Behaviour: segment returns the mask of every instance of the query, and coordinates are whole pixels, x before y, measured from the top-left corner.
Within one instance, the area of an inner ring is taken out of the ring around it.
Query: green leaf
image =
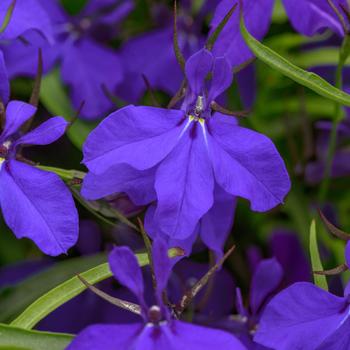
[[[106,261],[106,254],[99,254],[91,256],[67,259],[57,263],[51,267],[47,267],[42,271],[30,277],[15,285],[7,286],[3,286],[0,290],[0,322],[9,322],[19,315],[20,313],[38,298],[56,286],[79,273],[83,272],[93,267]]]
[[[313,271],[323,271],[323,268],[319,253],[317,239],[316,227],[316,223],[315,220],[312,220],[310,228],[310,237],[309,246],[312,268]],[[326,276],[317,274],[314,273],[314,283],[319,287],[323,289],[328,291],[328,286]]]
[[[304,70],[288,61],[288,60],[278,54],[268,47],[264,45],[254,38],[247,30],[245,26],[243,16],[241,19],[240,27],[242,35],[246,43],[255,55],[258,58],[277,71],[290,78],[296,82],[312,90],[322,96],[339,103],[350,107],[350,95],[340,90],[333,86],[316,74]]]
[[[37,167],[42,170],[52,172],[56,174],[62,178],[63,180],[67,181],[75,179],[80,179],[82,180],[85,176],[86,175],[84,172],[76,170],[68,170],[60,168],[53,167],[47,166],[38,165]]]
[[[46,75],[42,80],[42,84],[40,94],[40,100],[50,113],[64,117],[67,121],[71,121],[75,114],[75,113],[69,99],[61,82],[58,69],[56,69]],[[67,136],[78,149],[82,149],[82,146],[89,133],[97,126],[97,122],[89,122],[78,119],[77,118],[67,131]]]
[[[71,299],[78,295],[86,289],[86,286],[80,281],[78,277],[74,276],[43,295],[26,308],[24,312],[17,317],[11,324],[13,326],[26,329],[31,329],[40,321],[53,311]],[[95,284],[112,276],[112,272],[110,271],[108,263],[104,263],[80,274],[89,284]],[[148,264],[147,253],[142,254],[136,254],[140,266],[144,266]]]
[[[17,0],[13,0],[10,5],[7,11],[4,19],[3,22],[0,27],[0,34],[4,32],[10,21],[13,13],[14,8],[16,1]]]
[[[46,349],[55,350],[62,350],[66,348],[73,338],[73,336],[68,334],[54,333],[47,332],[31,331],[25,330],[2,324],[0,324],[0,349],[7,350],[48,350]]]

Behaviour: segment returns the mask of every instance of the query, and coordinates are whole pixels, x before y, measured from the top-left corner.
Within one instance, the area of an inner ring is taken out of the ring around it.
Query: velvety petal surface
[[[215,44],[213,49],[213,53],[216,57],[221,56],[226,56],[232,66],[237,66],[252,58],[253,54],[245,43],[240,33],[239,24],[239,5],[237,0],[222,0],[218,5],[211,23],[212,32],[217,27],[225,16],[236,3],[238,5],[235,11],[222,31]],[[274,1],[275,0],[263,0],[259,1],[253,0],[243,0],[243,14],[246,26],[248,30],[255,38],[259,40],[263,38],[267,32],[270,24]]]
[[[4,105],[8,102],[10,90],[8,75],[5,63],[4,57],[2,52],[0,50],[0,100]]]
[[[111,270],[114,276],[122,285],[126,287],[137,297],[141,304],[141,307],[145,305],[143,294],[144,292],[144,286],[142,274],[141,269],[135,256],[133,252],[127,247],[115,247],[109,255],[108,261]]]
[[[77,336],[65,350],[114,350],[119,349],[128,350],[132,350],[134,341],[142,331],[143,325],[141,324],[132,324],[128,325],[96,325],[90,326],[77,335]]]
[[[346,318],[342,322],[340,327],[333,333],[327,338],[323,341],[321,345],[317,347],[317,350],[333,350],[350,349],[350,335],[349,331],[350,323],[350,315],[348,314]]]
[[[95,119],[100,118],[112,108],[113,104],[104,92],[103,87],[104,85],[109,91],[113,91],[122,78],[122,70],[119,58],[114,51],[95,42],[89,39],[84,38],[66,47],[62,60],[61,72],[63,81],[71,87],[70,94],[75,108],[78,109],[81,103],[85,102],[81,115],[86,118],[91,119]]]
[[[235,125],[236,122],[227,116],[220,116],[214,115],[207,125],[210,132],[208,135],[209,151],[214,170],[216,180],[219,185],[229,193],[248,199],[251,204],[251,208],[256,211],[265,211],[270,209],[283,202],[284,198],[289,191],[290,187],[290,182],[288,174],[283,161],[275,147],[270,139],[263,135],[248,129],[240,127]]]
[[[310,283],[299,282],[284,290],[272,299],[265,309],[261,319],[259,328],[254,338],[255,341],[269,347],[276,348],[280,350],[311,349],[316,349],[318,345],[336,330],[348,314],[345,299],[333,295],[317,287]]]
[[[32,29],[39,31],[44,36],[51,41],[53,40],[53,36],[51,22],[48,15],[41,5],[39,1],[35,0],[16,0],[15,6],[13,10],[12,15],[8,24],[4,31],[0,35],[0,39],[7,40],[14,39]],[[0,23],[2,24],[9,8],[13,0],[2,0],[0,3]]]
[[[6,118],[4,130],[0,137],[2,141],[6,141],[6,139],[18,131],[19,128],[30,118],[35,114],[37,109],[33,106],[27,103],[19,101],[10,101],[6,108]]]
[[[283,277],[283,270],[281,266],[275,258],[263,260],[259,263],[253,275],[251,284],[250,297],[250,306],[253,314],[257,314],[259,310],[270,294],[277,289],[281,282]]]
[[[199,232],[202,240],[208,248],[215,252],[217,260],[223,256],[223,248],[233,224],[236,204],[236,198],[223,190],[223,189],[216,185],[214,192],[214,200],[213,205],[200,221]]]
[[[177,143],[181,135],[184,126],[181,122],[183,119],[183,112],[175,110],[169,110],[158,108],[128,106],[113,113],[102,122],[89,136],[83,147],[84,157],[84,164],[93,172],[97,174],[103,173],[111,166],[116,164],[125,163],[137,169],[142,170],[149,169],[164,159]]]
[[[147,89],[144,81],[141,75],[145,75],[149,81],[153,89],[159,89],[171,95],[173,95],[179,89],[183,76],[174,54],[172,42],[172,36],[173,30],[171,26],[162,29],[158,29],[138,36],[127,41],[121,48],[121,57],[125,75],[123,83],[117,88],[117,94],[129,102],[136,103]],[[156,60],[157,64],[153,64]]]
[[[97,175],[91,172],[86,175],[84,179],[81,191],[83,197],[89,200],[96,200],[120,192],[125,192],[130,197],[134,204],[139,205],[144,205],[156,200],[156,194],[154,189],[155,173],[155,169],[153,168],[142,171],[136,170],[125,164],[120,164],[111,167],[104,173]]]
[[[190,86],[193,94],[197,95],[201,94],[204,87],[204,83],[205,79],[208,74],[212,69],[214,60],[214,57],[211,52],[206,49],[202,49],[194,54],[187,60],[185,68],[185,72]]]
[[[224,350],[245,350],[246,348],[241,344],[239,340],[229,333],[219,330],[199,326],[179,321],[174,321],[174,326],[172,334],[169,326],[167,333],[168,337],[169,337],[172,350],[180,350],[184,349],[199,350],[211,350],[216,348]]]
[[[55,256],[65,252],[75,244],[78,238],[78,214],[71,194],[63,182],[56,174],[40,170],[26,164],[13,160],[3,163],[0,173],[0,203],[4,218],[7,224],[18,238],[27,237],[33,240],[44,253]]]
[[[24,145],[47,145],[52,143],[58,139],[64,134],[69,123],[65,119],[61,117],[54,117],[49,119],[36,128],[27,133],[18,139],[16,142],[17,145],[21,144]]]
[[[210,83],[210,87],[208,95],[208,101],[212,101],[216,98],[228,88],[232,83],[233,78],[232,69],[228,60],[224,57],[219,57],[214,60],[214,62],[212,74],[212,78]]]
[[[290,21],[294,28],[303,35],[312,36],[326,29],[331,29],[341,35],[345,35],[340,22],[333,10],[327,1],[321,0],[301,0],[297,1],[289,0],[283,0],[283,3]],[[337,5],[341,1],[346,7],[345,1],[336,0],[332,2],[338,9],[340,13],[343,13],[341,8]]]
[[[161,230],[173,239],[186,239],[192,234],[202,216],[211,208],[213,201],[214,180],[211,165],[209,160],[205,138],[202,127],[199,122],[192,122],[176,147],[159,166],[156,175],[155,189],[157,193],[158,201],[155,217]]]

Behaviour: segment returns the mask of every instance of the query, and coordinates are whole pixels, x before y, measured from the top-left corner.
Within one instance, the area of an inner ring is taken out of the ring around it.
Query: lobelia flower
[[[53,38],[53,33],[50,20],[45,11],[37,0],[19,0],[14,2],[11,0],[3,0],[0,4],[0,27],[6,24],[3,31],[0,32],[0,43],[9,43],[11,42],[20,36],[22,37],[29,34],[36,34],[43,41],[47,41],[52,42]],[[0,45],[0,102],[7,103],[9,96],[9,88],[8,73],[3,52],[1,51],[2,45]],[[13,7],[9,21],[6,23],[5,19],[12,5]],[[34,72],[36,71],[36,62],[34,66]],[[38,53],[36,50],[36,61],[37,62],[37,57]]]
[[[310,283],[303,282],[299,282],[282,291],[270,301],[263,313],[258,330],[254,338],[255,341],[271,348],[281,350],[303,349],[314,350],[331,350],[348,349],[350,344],[350,338],[349,334],[350,320],[349,284],[345,290],[344,297],[338,297]]]
[[[150,307],[144,302],[144,286],[140,267],[132,251],[126,247],[115,247],[109,257],[109,264],[115,278],[123,285],[132,291],[139,301],[141,308],[142,321],[135,324],[105,325],[94,325],[87,328],[78,335],[67,348],[67,350],[100,349],[107,350],[121,349],[128,350],[155,350],[168,349],[175,350],[186,349],[197,350],[212,349],[216,347],[229,350],[241,350],[245,349],[235,337],[220,330],[216,330],[187,323],[174,319],[168,307],[163,303],[162,294],[166,287],[171,271],[172,263],[168,257],[166,246],[158,240],[153,247],[153,253],[155,273],[157,284],[155,296],[157,303]]]
[[[135,204],[142,205],[156,201],[155,205],[151,206],[147,214],[145,226],[148,233],[154,236],[161,235],[171,240],[194,240],[199,228],[204,242],[216,252],[220,252],[228,233],[227,227],[219,231],[215,225],[224,217],[223,227],[232,223],[235,195],[250,200],[252,210],[266,211],[281,203],[290,188],[290,181],[282,159],[270,139],[258,133],[239,126],[234,118],[218,113],[211,114],[211,102],[231,85],[232,77],[230,65],[225,58],[216,58],[205,48],[190,57],[186,64],[186,75],[189,85],[181,110],[128,106],[110,115],[90,134],[83,148],[84,158],[83,162],[90,170],[83,183],[82,194],[86,199],[97,199],[116,192],[126,192]],[[206,77],[210,72],[212,76],[208,91]],[[221,211],[228,205],[232,210],[231,214]]]
[[[220,328],[231,332],[240,339],[241,342],[250,350],[262,350],[269,349],[253,341],[253,337],[259,325],[260,318],[266,305],[266,304],[273,294],[275,294],[282,282],[284,273],[282,267],[275,258],[261,260],[257,266],[252,277],[249,296],[249,307],[244,306],[240,289],[237,287],[236,298],[236,307],[238,314],[221,320],[221,321],[215,323],[216,326]]]
[[[102,43],[108,41],[114,32],[113,28],[128,14],[133,7],[132,1],[90,0],[78,15],[72,17],[67,14],[57,0],[44,0],[40,3],[46,10],[53,24],[55,41],[54,45],[49,45],[32,33],[24,38],[32,44],[29,45],[21,39],[3,47],[5,57],[10,77],[26,76],[33,77],[36,72],[36,67],[38,47],[42,48],[43,55],[44,71],[48,73],[59,61],[62,80],[70,87],[70,95],[74,107],[78,110],[83,100],[85,104],[81,114],[82,118],[94,119],[109,111],[114,105],[106,95],[104,88],[113,91],[121,81],[123,73],[119,57],[117,53]]]
[[[325,30],[330,29],[342,37],[345,33],[340,20],[327,0],[281,0],[284,6],[288,17],[295,30],[304,35],[308,36],[312,36]],[[236,10],[221,33],[213,48],[213,53],[218,56],[226,56],[229,60],[232,66],[237,66],[251,59],[254,55],[247,46],[240,33],[239,22],[239,11]],[[274,0],[242,0],[243,6],[243,14],[246,26],[248,30],[256,39],[261,40],[266,34],[269,28],[271,20],[273,7],[275,2]],[[212,31],[216,28],[234,4],[239,4],[239,0],[222,0],[217,7],[211,25]],[[343,16],[346,21],[350,9],[347,0],[332,0],[333,4]]]
[[[35,114],[36,108],[29,104],[18,101],[10,101],[7,106],[5,114],[6,118],[4,127],[0,136],[0,205],[6,223],[18,238],[27,237],[33,240],[44,253],[55,256],[65,252],[76,243],[78,236],[78,214],[70,192],[62,181],[56,174],[41,170],[33,166],[17,160],[19,156],[18,151],[20,147],[31,145],[46,145],[52,143],[64,134],[68,123],[62,117],[55,117],[48,120],[36,128],[24,134],[21,131],[21,126]]]

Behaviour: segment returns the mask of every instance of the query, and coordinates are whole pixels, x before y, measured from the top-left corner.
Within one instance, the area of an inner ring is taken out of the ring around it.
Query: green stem
[[[319,197],[320,202],[323,203],[326,199],[328,194],[330,182],[330,178],[332,170],[333,161],[336,150],[337,142],[337,133],[339,124],[343,120],[344,116],[341,104],[335,102],[335,112],[334,118],[332,123],[332,127],[329,144],[327,150],[326,161],[323,180],[320,188]],[[339,55],[339,59],[336,71],[335,78],[335,87],[341,90],[343,86],[342,72],[345,64],[350,52],[350,36],[346,35],[340,49]]]

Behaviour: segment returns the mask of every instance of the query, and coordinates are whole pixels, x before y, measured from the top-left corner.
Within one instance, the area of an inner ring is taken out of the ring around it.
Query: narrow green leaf
[[[11,19],[12,15],[16,2],[16,0],[13,0],[10,5],[7,11],[4,19],[0,27],[0,34],[4,32],[9,23]]]
[[[37,167],[42,170],[43,170],[55,173],[56,174],[62,178],[63,180],[67,181],[75,179],[83,179],[85,175],[85,173],[81,171],[75,170],[68,170],[54,167],[38,165]]]
[[[58,262],[27,278],[21,282],[10,286],[3,286],[0,290],[0,322],[10,322],[22,312],[27,307],[44,294],[61,283],[74,276],[106,261],[106,254],[97,254],[92,256],[73,258]]]
[[[278,54],[268,47],[264,45],[254,38],[246,29],[243,17],[242,16],[240,24],[241,33],[246,43],[255,55],[265,63],[274,69],[298,83],[312,90],[322,96],[347,106],[350,106],[350,95],[340,90],[333,86],[316,74],[311,72],[306,71],[288,61],[288,60]]]
[[[50,113],[64,117],[67,121],[71,121],[75,114],[75,112],[72,107],[69,99],[61,82],[58,70],[54,70],[43,77],[40,94],[40,102],[46,107]],[[89,122],[78,119],[77,118],[67,132],[67,136],[78,149],[82,149],[82,146],[89,133],[97,126],[97,122]]]
[[[323,268],[319,253],[317,240],[316,225],[316,224],[315,220],[312,220],[310,230],[310,237],[309,246],[312,268],[313,271],[323,271]],[[328,291],[328,286],[326,276],[317,274],[314,273],[314,283],[319,287],[323,289]]]
[[[68,334],[33,331],[30,331],[17,328],[8,325],[0,324],[0,349],[7,350],[48,350],[46,349],[55,350],[62,350],[66,348],[73,338],[73,336]]]
[[[31,329],[40,321],[53,311],[71,299],[78,295],[86,289],[86,286],[80,281],[78,277],[75,276],[54,288],[39,298],[34,302],[21,314],[10,324],[13,326],[26,329]],[[108,263],[104,263],[80,274],[80,276],[86,280],[90,284],[95,284],[112,276],[112,272],[110,271]],[[140,266],[144,266],[148,264],[147,253],[142,254],[136,254],[139,262]]]

